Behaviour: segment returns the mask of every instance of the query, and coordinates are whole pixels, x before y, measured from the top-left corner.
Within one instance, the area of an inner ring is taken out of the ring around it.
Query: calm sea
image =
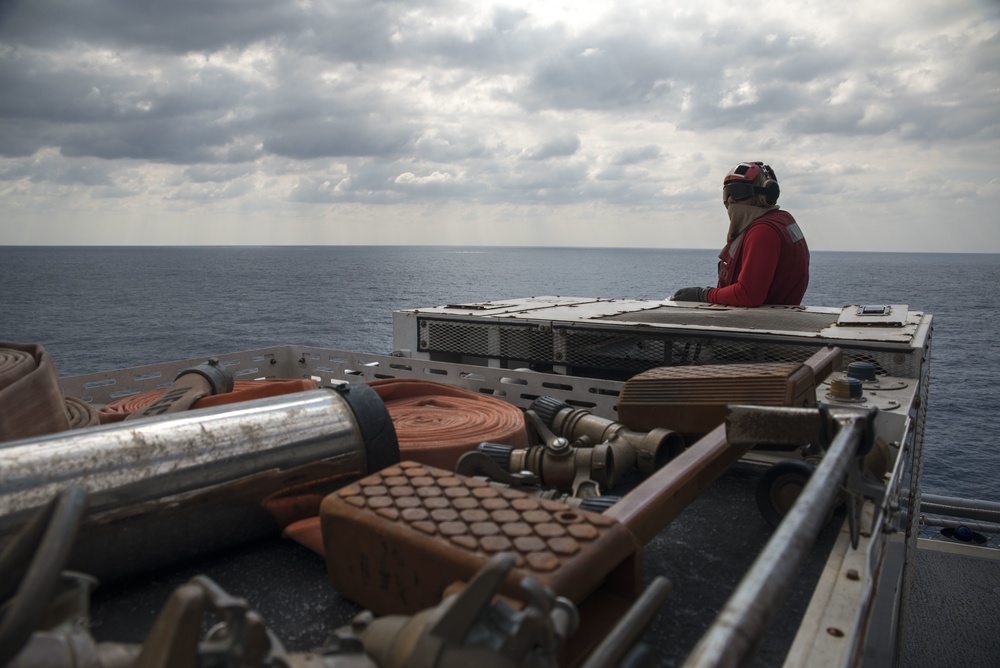
[[[391,310],[424,307],[459,301],[547,295],[661,299],[683,286],[714,284],[715,252],[703,250],[448,247],[0,247],[0,340],[39,343],[50,352],[62,376],[288,343],[384,354],[392,350]],[[829,306],[864,303],[898,303],[935,314],[924,491],[1000,501],[996,376],[1000,368],[1000,340],[993,328],[1000,310],[1000,254],[903,254],[814,252],[806,304]]]

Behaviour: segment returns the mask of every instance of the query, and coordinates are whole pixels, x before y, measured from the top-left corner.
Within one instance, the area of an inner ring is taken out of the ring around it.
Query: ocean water
[[[460,301],[547,295],[662,299],[683,286],[714,284],[715,252],[707,250],[460,247],[0,247],[0,340],[43,344],[64,376],[289,343],[384,354],[392,350],[391,312],[395,309],[425,307]],[[861,303],[900,303],[935,315],[923,489],[931,493],[1000,500],[1000,450],[997,446],[997,375],[1000,370],[1000,340],[994,330],[1000,307],[1000,254],[911,254],[814,252],[805,304],[831,306]]]

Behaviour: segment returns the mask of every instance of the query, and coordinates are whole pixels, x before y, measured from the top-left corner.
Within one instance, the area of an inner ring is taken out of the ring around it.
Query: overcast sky
[[[728,225],[721,199],[721,179],[740,160],[762,160],[773,165],[782,188],[781,205],[797,217],[813,250],[1000,251],[1000,0],[883,0],[552,2],[197,0],[0,0],[0,244],[462,244],[719,248]]]

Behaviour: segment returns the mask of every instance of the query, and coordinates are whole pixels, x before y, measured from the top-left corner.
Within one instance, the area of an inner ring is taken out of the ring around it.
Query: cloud
[[[662,152],[661,148],[656,145],[648,145],[637,147],[627,147],[618,152],[612,159],[613,164],[618,165],[630,165],[657,159],[661,156]]]
[[[8,224],[20,230],[41,210],[79,222],[80,203],[92,200],[158,212],[161,220],[197,215],[200,206],[229,207],[243,217],[277,215],[302,220],[306,237],[333,206],[350,205],[376,221],[380,207],[418,207],[422,216],[481,207],[477,220],[502,219],[514,207],[607,207],[622,226],[638,214],[701,218],[719,216],[717,182],[734,162],[751,158],[769,160],[782,178],[783,205],[846,207],[855,215],[914,195],[906,175],[915,165],[934,164],[936,170],[957,175],[952,186],[935,188],[935,203],[913,227],[935,233],[935,220],[957,201],[986,226],[992,215],[989,177],[1000,142],[1000,8],[977,0],[849,1],[836,7],[763,0],[752,15],[722,0],[682,6],[655,2],[581,3],[567,11],[560,2],[521,2],[208,0],[153,4],[114,0],[79,3],[33,0],[0,4],[0,183],[16,217],[0,223],[0,244]],[[490,239],[491,231],[447,221],[427,243]],[[717,247],[717,229],[698,231],[706,247]],[[555,212],[540,217],[548,225],[573,225]],[[647,243],[670,245],[666,232]]]
[[[294,2],[262,0],[213,0],[207,3],[196,0],[178,0],[172,3],[137,3],[126,0],[106,0],[84,3],[65,3],[54,0],[13,0],[0,15],[0,27],[7,43],[50,49],[71,42],[102,45],[117,50],[143,49],[161,53],[180,54],[201,51],[212,51],[229,46],[240,48],[278,35],[299,34],[307,30],[309,14]],[[360,6],[354,6],[353,17],[362,15]]]
[[[287,157],[302,159],[311,159],[319,157],[367,156],[373,157],[398,156],[412,149],[413,133],[404,123],[399,127],[393,127],[390,119],[374,119],[370,121],[353,119],[311,119],[281,125],[264,138],[263,148],[266,152]]]
[[[104,162],[88,160],[65,160],[53,152],[39,153],[33,160],[9,163],[5,168],[0,169],[0,180],[15,180],[24,179],[34,183],[49,183],[57,185],[101,186],[113,185],[112,173],[115,169]]]
[[[525,156],[531,160],[545,160],[556,157],[564,157],[573,155],[579,151],[581,144],[579,137],[575,135],[565,135],[567,136],[558,137],[551,139],[536,147],[526,151]]]

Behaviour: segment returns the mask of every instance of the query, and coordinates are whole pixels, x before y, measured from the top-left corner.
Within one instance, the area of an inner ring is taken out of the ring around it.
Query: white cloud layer
[[[813,249],[1000,252],[1000,227],[995,213],[1000,184],[994,165],[1000,150],[1000,6],[995,0],[761,1],[749,6],[726,1],[541,2],[202,0],[151,3],[128,0],[8,0],[0,5],[0,244],[464,244],[687,247],[719,247],[727,226],[720,196],[721,177],[739,160],[760,159],[773,165],[783,189],[780,203],[798,218]]]

